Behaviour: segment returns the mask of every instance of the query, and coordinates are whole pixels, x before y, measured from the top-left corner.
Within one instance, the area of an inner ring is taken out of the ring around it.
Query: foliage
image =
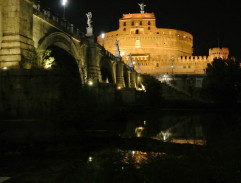
[[[153,76],[147,75],[143,75],[143,83],[146,89],[145,102],[145,103],[153,105],[158,105],[161,100],[162,91],[161,89],[161,85],[160,81],[159,81],[155,78]]]
[[[223,59],[216,59],[210,64],[208,64],[207,69],[204,89],[211,100],[216,103],[232,103],[237,102],[240,97],[241,87],[241,74],[240,61],[233,59],[221,60]]]
[[[52,51],[50,50],[38,49],[37,52],[37,57],[38,63],[46,69],[51,68],[52,65],[54,65],[55,58],[54,57],[50,57]]]

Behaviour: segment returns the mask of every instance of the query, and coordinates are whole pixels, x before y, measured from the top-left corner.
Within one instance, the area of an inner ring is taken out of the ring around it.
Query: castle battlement
[[[184,62],[192,63],[192,62],[196,63],[194,62],[207,62],[208,61],[208,57],[206,56],[182,56],[178,57],[177,61]]]
[[[120,20],[131,19],[143,19],[148,18],[148,19],[152,18],[150,19],[155,19],[155,14],[153,13],[136,13],[134,14],[123,14],[123,18]]]

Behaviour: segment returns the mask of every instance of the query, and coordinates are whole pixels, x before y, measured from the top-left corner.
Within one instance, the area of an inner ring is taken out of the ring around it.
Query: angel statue
[[[129,57],[129,67],[132,68],[134,67],[132,59],[132,54],[130,52]]]
[[[119,50],[119,40],[116,40],[115,44],[116,48],[116,50],[120,51]]]
[[[92,24],[91,26],[92,20],[91,21],[92,17],[92,14],[93,13],[89,12],[85,15],[87,16],[87,21],[88,27],[92,27]]]
[[[137,5],[141,6],[140,7],[141,11],[141,13],[144,13],[144,9],[146,5],[143,3]]]

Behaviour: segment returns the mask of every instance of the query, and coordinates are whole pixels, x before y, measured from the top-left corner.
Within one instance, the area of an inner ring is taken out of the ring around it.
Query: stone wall
[[[0,71],[0,113],[1,118],[8,117],[22,117],[26,118],[37,117],[43,117],[58,113],[58,109],[60,111],[64,104],[67,106],[69,101],[76,100],[77,96],[77,91],[72,93],[68,92],[72,90],[72,88],[76,90],[77,86],[68,86],[68,79],[62,74],[49,71],[23,70],[11,70],[7,71]]]

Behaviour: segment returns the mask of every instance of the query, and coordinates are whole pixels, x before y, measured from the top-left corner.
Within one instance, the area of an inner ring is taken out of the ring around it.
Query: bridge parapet
[[[116,62],[122,62],[124,67],[128,70],[134,70],[136,72],[133,68],[129,67],[130,66],[126,64],[122,59],[123,58],[119,58],[117,57],[107,50],[102,46],[99,44],[97,45],[103,50],[104,54],[112,60]]]
[[[63,32],[67,33],[73,37],[79,39],[79,40],[86,36],[84,34],[83,32],[80,32],[80,30],[72,24],[66,20],[56,15],[49,10],[33,8],[33,14],[37,16],[51,24],[57,28],[63,31]]]

